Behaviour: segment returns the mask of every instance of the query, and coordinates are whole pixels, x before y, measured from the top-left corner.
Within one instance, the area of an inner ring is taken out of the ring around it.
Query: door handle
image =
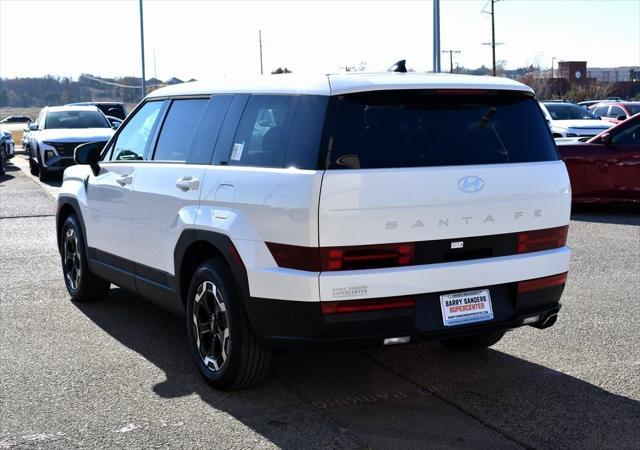
[[[125,176],[123,176],[116,180],[117,183],[124,187],[126,185],[128,185],[132,183],[133,179],[133,177],[129,175]]]
[[[185,191],[194,190],[198,189],[199,185],[199,180],[195,179],[190,176],[186,176],[186,177],[181,178],[176,181],[176,187],[181,190]]]

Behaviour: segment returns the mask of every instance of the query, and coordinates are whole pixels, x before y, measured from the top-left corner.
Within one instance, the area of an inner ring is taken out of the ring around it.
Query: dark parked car
[[[9,159],[13,158],[15,151],[15,144],[13,140],[10,132],[4,131],[0,129],[0,175],[4,175],[6,168],[6,164]]]
[[[16,115],[18,116],[10,116],[0,121],[0,123],[6,123],[4,124],[13,123],[31,123],[32,121],[31,117],[22,115],[24,116]]]
[[[574,202],[631,202],[640,203],[640,113],[631,118],[584,142],[557,142],[559,152],[568,169],[571,182]]]
[[[91,105],[95,106],[103,112],[107,116],[111,116],[123,120],[126,118],[126,113],[124,105],[122,103],[114,102],[81,102],[77,103],[72,103],[65,106],[87,106]]]

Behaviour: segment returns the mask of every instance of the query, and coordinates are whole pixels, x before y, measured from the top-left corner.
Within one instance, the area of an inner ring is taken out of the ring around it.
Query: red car
[[[584,142],[557,142],[559,153],[566,165],[570,176],[574,202],[631,202],[640,203],[640,114],[636,114],[631,118]]]
[[[613,102],[609,101],[609,102],[592,105],[589,109],[593,114],[602,118],[603,119],[616,124],[621,122],[640,112],[640,102]]]

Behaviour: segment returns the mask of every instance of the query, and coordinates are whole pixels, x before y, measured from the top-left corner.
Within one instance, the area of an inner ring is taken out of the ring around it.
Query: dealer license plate
[[[493,319],[493,313],[489,289],[478,290],[441,295],[440,298],[444,326],[452,326],[484,321]]]

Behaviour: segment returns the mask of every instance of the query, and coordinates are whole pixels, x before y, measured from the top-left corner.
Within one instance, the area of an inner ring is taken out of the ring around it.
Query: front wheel
[[[86,258],[87,253],[84,240],[77,215],[72,214],[65,221],[62,227],[60,238],[62,266],[65,283],[72,300],[80,302],[93,302],[103,299],[107,294],[110,287],[110,283],[98,277],[91,272]]]
[[[5,175],[6,171],[6,164],[7,156],[5,151],[4,146],[0,148],[0,175]]]
[[[224,262],[218,259],[210,259],[200,265],[192,278],[187,299],[187,330],[190,347],[199,372],[212,387],[225,390],[242,389],[259,383],[267,374],[271,356],[270,351],[264,348],[257,340],[251,329],[242,306],[230,272]]]
[[[493,331],[495,332],[490,332],[456,338],[442,339],[440,342],[446,347],[454,350],[463,351],[478,350],[487,348],[497,343],[504,336],[505,332],[503,331]]]

